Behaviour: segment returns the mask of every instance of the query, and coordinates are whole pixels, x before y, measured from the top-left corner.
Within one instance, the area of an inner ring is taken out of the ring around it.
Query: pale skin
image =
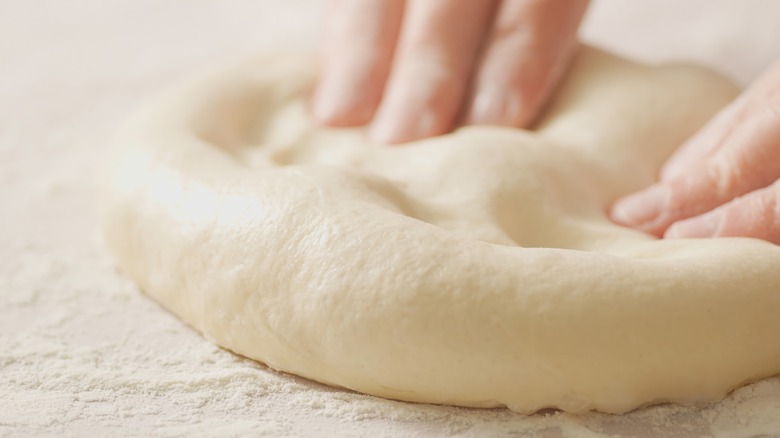
[[[312,114],[323,124],[336,127],[367,125],[370,138],[387,144],[402,143],[442,134],[461,124],[497,125],[529,128],[565,72],[577,47],[577,30],[589,2],[585,0],[334,0],[329,5],[319,81],[312,98]],[[780,62],[768,70],[740,96],[679,148],[662,168],[659,183],[618,200],[607,213],[614,222],[665,238],[742,236],[760,238],[780,245]]]

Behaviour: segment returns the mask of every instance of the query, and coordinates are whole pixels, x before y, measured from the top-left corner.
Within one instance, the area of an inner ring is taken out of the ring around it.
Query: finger
[[[660,236],[672,223],[705,213],[737,197],[767,186],[780,177],[780,74],[772,87],[762,84],[761,93],[751,96],[731,128],[709,156],[686,174],[665,179],[649,188],[617,201],[611,212],[611,217],[615,222],[643,230]]]
[[[404,142],[444,133],[452,128],[462,100],[482,38],[493,13],[494,2],[485,0],[408,0],[404,15],[404,23],[392,69],[383,98],[371,128],[371,136],[376,140],[389,143]]]
[[[777,107],[778,103],[777,95],[780,84],[780,61],[762,75],[747,91],[720,112],[701,130],[682,146],[665,164],[661,171],[661,179],[669,180],[682,176],[689,169],[726,144],[729,137],[734,129],[740,126],[747,117],[751,117],[758,107],[769,105]]]
[[[697,133],[682,145],[669,159],[662,167],[660,175],[662,180],[669,180],[681,177],[690,169],[695,167],[709,155],[713,153],[717,148],[723,144],[724,140],[735,126],[739,123],[747,102],[746,93],[742,95],[722,110]]]
[[[379,103],[390,67],[402,16],[404,2],[400,0],[332,0],[329,6],[325,32],[325,41],[322,53],[320,77],[312,101],[312,113],[320,122],[333,126],[353,126],[369,123]]]
[[[500,7],[475,83],[475,91],[466,120],[472,124],[492,124],[522,127],[529,125],[563,74],[577,46],[577,31],[588,4],[588,0],[505,0]]]
[[[776,244],[780,244],[780,179],[775,184],[734,200],[723,206],[703,215],[675,223],[668,230],[664,235],[668,238],[731,237],[753,237],[769,241]]]

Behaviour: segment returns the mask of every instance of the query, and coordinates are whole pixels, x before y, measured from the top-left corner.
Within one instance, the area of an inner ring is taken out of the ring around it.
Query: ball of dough
[[[312,122],[306,110],[317,66],[307,57],[270,57],[195,79],[159,99],[138,115],[118,137],[105,184],[103,219],[106,238],[122,269],[150,296],[217,344],[280,370],[365,393],[401,400],[479,407],[505,406],[526,414],[548,406],[576,412],[594,409],[615,414],[660,401],[696,402],[718,399],[735,386],[780,372],[780,247],[753,239],[660,240],[610,223],[604,212],[617,197],[651,184],[670,153],[738,93],[729,82],[707,71],[683,66],[647,67],[584,46],[547,111],[531,130],[490,127],[463,127],[450,134],[401,146],[372,145],[362,129],[326,129]]]

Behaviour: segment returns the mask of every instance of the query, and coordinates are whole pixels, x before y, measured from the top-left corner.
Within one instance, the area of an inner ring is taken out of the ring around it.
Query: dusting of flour
[[[115,128],[143,97],[153,95],[173,80],[209,65],[214,59],[241,58],[265,49],[301,48],[307,44],[316,14],[313,1],[203,0],[160,2],[153,0],[41,0],[34,2],[4,2],[0,8],[0,218],[0,436],[56,435],[61,436],[247,436],[538,436],[542,437],[653,436],[677,437],[704,436],[780,436],[780,378],[770,379],[737,390],[722,402],[700,408],[662,405],[618,416],[591,413],[581,416],[550,412],[525,417],[505,410],[479,410],[394,402],[327,387],[274,371],[213,346],[145,297],[116,271],[97,234],[94,174]],[[697,28],[696,37],[672,47],[710,54],[713,66],[734,59],[720,35],[775,43],[780,37],[774,18],[780,15],[780,4],[770,1],[733,2],[706,0],[713,29]],[[622,10],[620,29],[631,24],[631,16],[653,15],[678,0],[650,0],[621,7],[618,2],[598,2],[585,33],[609,42],[609,16]],[[673,17],[704,23],[702,2],[690,0]],[[751,29],[737,32],[732,26],[751,22]],[[746,65],[756,60],[739,53]]]
[[[176,436],[195,433],[211,436],[311,436],[339,434],[345,436],[508,436],[519,433],[553,437],[608,436],[753,436],[772,433],[780,429],[780,379],[771,379],[740,389],[722,402],[701,408],[661,405],[618,416],[592,413],[581,416],[552,412],[523,417],[503,409],[481,410],[395,402],[335,389],[276,372],[225,351],[199,337],[153,303],[138,295],[133,287],[115,278],[101,252],[86,250],[77,257],[92,263],[51,262],[45,270],[2,272],[14,291],[24,291],[23,284],[51,284],[74,289],[88,276],[96,295],[84,291],[46,298],[27,289],[27,296],[17,292],[13,302],[5,294],[2,305],[11,314],[21,314],[33,307],[48,308],[25,323],[18,320],[16,336],[0,335],[0,432],[54,433],[72,436],[114,433],[121,429],[132,435]],[[105,275],[87,274],[91,266],[98,266]],[[57,295],[57,286],[39,293]]]

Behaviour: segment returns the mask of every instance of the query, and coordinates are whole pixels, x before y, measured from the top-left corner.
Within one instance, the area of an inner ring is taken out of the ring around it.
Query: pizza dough
[[[316,69],[311,59],[291,57],[266,58],[191,81],[142,111],[118,137],[113,159],[107,168],[103,214],[106,239],[121,267],[148,294],[217,344],[281,370],[365,393],[402,400],[480,407],[502,406],[527,414],[548,406],[570,411],[598,410],[615,413],[662,401],[696,402],[714,400],[741,383],[780,373],[780,247],[754,239],[661,240],[610,223],[604,212],[615,198],[652,183],[664,158],[738,92],[728,82],[712,73],[684,66],[656,68],[638,65],[588,47],[582,49],[561,89],[534,131],[481,126],[461,128],[452,134],[395,147],[370,144],[361,129],[340,130],[319,128],[308,118],[306,105]]]

